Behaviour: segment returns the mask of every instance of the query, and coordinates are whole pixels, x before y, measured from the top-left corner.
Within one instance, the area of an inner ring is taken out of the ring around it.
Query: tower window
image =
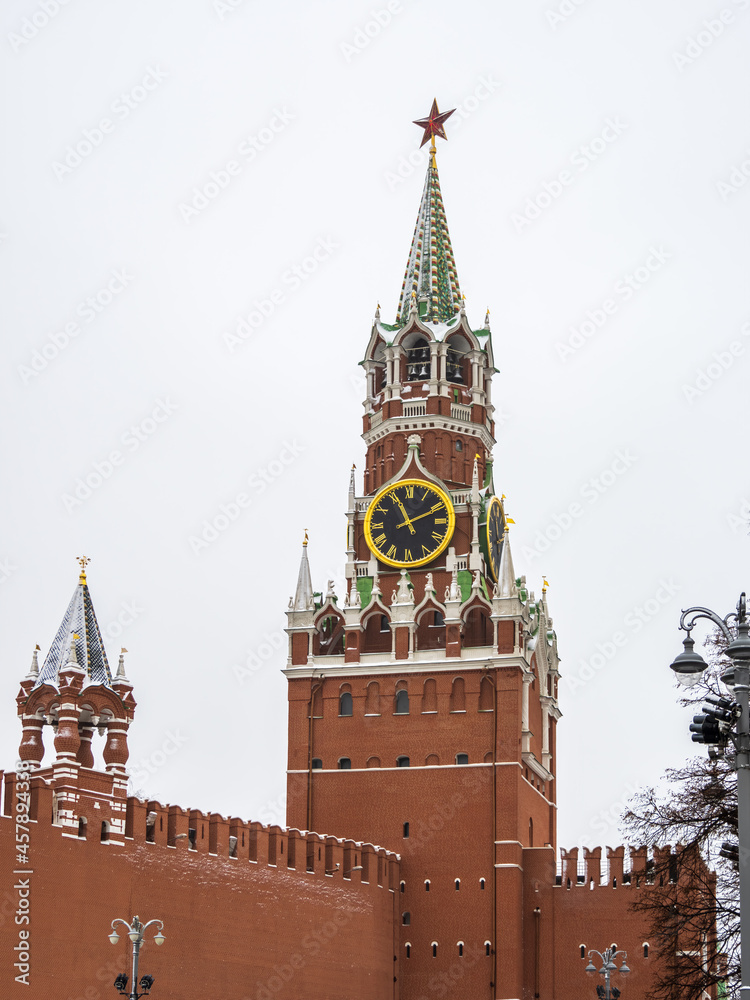
[[[460,879],[455,879],[454,883],[456,891],[460,890]]]
[[[456,765],[468,765],[469,761],[468,754],[464,753],[457,753],[456,756]]]
[[[109,839],[109,824],[104,820],[101,824],[101,831],[100,838],[101,842],[107,842]]]
[[[339,716],[344,717],[351,717],[353,714],[353,701],[351,693],[347,692],[343,692],[340,696],[340,705]]]
[[[339,759],[338,764],[339,769],[351,769],[351,762],[350,758],[344,757]]]
[[[406,958],[409,959],[411,951],[411,947],[410,943],[405,944]]]
[[[390,626],[389,619],[384,615],[380,615],[380,631],[383,633],[390,631]]]
[[[322,769],[322,758],[312,758],[312,769]]]
[[[484,878],[480,878],[479,882],[480,890],[484,890],[485,888],[485,880]]]
[[[402,913],[402,926],[410,926],[410,911],[406,911]]]
[[[405,839],[409,838],[409,824],[410,823],[406,822],[403,825],[403,836]]]
[[[410,758],[407,756],[399,756],[397,759],[397,767],[410,767]]]
[[[425,880],[425,891],[429,892],[430,890],[430,880]]]
[[[432,956],[434,959],[437,955],[437,943],[433,942],[431,946],[432,948]]]
[[[455,445],[455,450],[460,453],[463,449],[463,444],[460,440],[456,440]]]
[[[580,948],[580,958],[584,960],[586,956],[585,951],[585,945],[581,943]]]
[[[400,892],[403,893],[405,892],[405,881],[402,880],[400,883]]]
[[[485,952],[486,956],[490,956],[491,952],[491,944],[488,940],[485,943]]]
[[[85,817],[79,817],[78,826],[78,837],[86,840],[86,833],[87,821]]]
[[[646,960],[649,956],[649,944],[644,942],[643,947],[643,956]]]
[[[409,699],[408,692],[404,689],[396,691],[395,714],[409,714]]]
[[[463,957],[463,952],[464,946],[463,942],[459,941],[458,943],[457,941],[458,953],[459,957]]]

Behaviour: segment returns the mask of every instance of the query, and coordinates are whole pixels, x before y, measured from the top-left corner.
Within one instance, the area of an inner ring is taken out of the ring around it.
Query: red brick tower
[[[38,666],[37,651],[33,654],[31,667],[17,696],[18,714],[24,727],[18,755],[52,787],[54,823],[62,827],[64,834],[75,837],[84,836],[87,828],[93,830],[97,839],[122,844],[125,832],[125,817],[128,779],[125,768],[128,759],[127,732],[136,707],[131,685],[125,674],[123,649],[116,676],[113,680],[86,579],[85,566],[88,560],[82,557],[78,584],[42,668]],[[91,743],[95,730],[107,738],[104,750],[105,773],[95,769]],[[42,765],[45,751],[41,733],[46,724],[54,729],[55,760],[50,765]]]
[[[445,118],[435,106],[422,123],[433,146],[395,324],[384,324],[377,311],[363,363],[367,379],[363,436],[367,447],[363,496],[358,496],[352,469],[348,502],[347,591],[339,601],[330,582],[325,593],[314,593],[305,547],[296,591],[288,610],[289,660],[288,825],[383,846],[402,855],[402,881],[396,899],[400,937],[394,951],[395,993],[405,1000],[437,995],[453,998],[520,998],[534,983],[534,957],[523,950],[535,920],[534,879],[551,864],[555,843],[555,741],[558,656],[544,591],[538,602],[514,572],[503,502],[494,496],[491,453],[494,442],[490,383],[495,371],[488,317],[480,330],[472,330],[461,298],[436,167],[434,141]],[[330,878],[350,879],[352,866],[345,862]]]

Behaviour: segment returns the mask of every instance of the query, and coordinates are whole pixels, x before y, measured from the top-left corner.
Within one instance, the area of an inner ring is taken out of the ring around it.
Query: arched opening
[[[474,607],[469,610],[464,623],[463,647],[492,646],[492,623],[482,608]]]
[[[464,753],[457,753],[455,760],[457,765],[468,765],[469,761],[468,754]]]
[[[353,700],[352,695],[349,691],[344,691],[340,694],[339,717],[349,717],[353,716]]]
[[[646,960],[649,956],[649,943],[645,942],[643,945],[643,956]]]
[[[397,759],[397,767],[401,768],[410,766],[410,757],[401,755]]]
[[[338,769],[351,769],[351,762],[350,758],[346,757],[341,757],[338,761]]]
[[[431,946],[432,950],[432,957],[435,958],[437,957],[437,946],[438,948],[437,942],[433,942]]]
[[[419,616],[416,636],[416,648],[421,650],[438,649],[445,648],[445,622],[441,613],[433,609],[427,609]]]
[[[529,846],[532,847],[534,846],[534,831],[533,818],[529,817]]]
[[[322,769],[323,765],[322,763],[322,759],[317,757],[312,759],[311,765],[313,770],[316,769]]]
[[[480,688],[478,710],[480,712],[492,712],[494,708],[494,694],[492,682],[489,677],[483,676],[480,683]]]
[[[101,825],[100,840],[103,843],[109,840],[110,825],[107,821],[102,821]]]
[[[455,879],[454,882],[454,886],[456,891],[460,891],[460,879]]]
[[[85,817],[79,817],[78,826],[78,837],[82,839],[86,839],[87,835],[87,821]]]
[[[409,714],[409,698],[407,690],[403,687],[396,691],[394,714],[406,715]],[[398,682],[402,684],[406,682]]]
[[[487,941],[485,941],[485,954],[486,956],[490,956],[491,952],[491,942]]]
[[[432,714],[437,712],[437,704],[436,681],[431,678],[424,681],[422,704],[422,714]]]
[[[471,381],[470,363],[465,355],[472,348],[466,338],[460,335],[455,335],[448,340],[446,364],[446,373],[447,381],[459,385],[470,385]]]
[[[485,888],[485,880],[484,878],[480,878],[479,883],[480,890],[484,890]]]
[[[430,880],[425,880],[425,891],[429,892],[430,890],[430,884],[431,886]]]
[[[464,944],[462,941],[458,941],[460,942],[457,942],[458,953],[459,957],[463,957],[464,949]]]
[[[406,911],[402,913],[402,926],[410,926],[410,912]]]
[[[402,363],[402,381],[407,382],[423,381],[431,377],[430,350],[428,341],[423,337],[419,337],[404,349],[404,359]]]
[[[410,943],[406,943],[405,947],[406,957],[408,959],[410,958],[411,952],[411,945]]]
[[[391,651],[392,641],[390,623],[387,617],[380,613],[374,613],[367,618],[364,625],[363,648],[364,652],[387,652]]]
[[[344,653],[344,621],[336,615],[328,615],[319,623],[313,641],[313,651],[315,655],[338,655]]]

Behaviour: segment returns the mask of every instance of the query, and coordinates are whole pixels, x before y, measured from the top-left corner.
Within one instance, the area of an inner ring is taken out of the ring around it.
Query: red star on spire
[[[443,123],[454,113],[455,109],[447,112],[440,113],[438,107],[436,99],[434,99],[432,105],[429,116],[424,119],[414,121],[414,123],[425,129],[424,134],[420,147],[432,139],[434,144],[434,138],[436,135],[447,140]]]

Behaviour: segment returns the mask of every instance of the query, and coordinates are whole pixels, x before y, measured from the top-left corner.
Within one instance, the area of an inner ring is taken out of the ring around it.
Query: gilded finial
[[[543,584],[542,593],[545,594],[549,585],[545,575],[543,575]]]
[[[81,568],[79,576],[79,584],[86,584],[86,567],[90,561],[91,561],[89,557],[83,556],[81,557],[77,557],[77,561],[78,561]]]
[[[308,544],[308,530],[304,528],[304,536],[303,547],[306,547]]]

